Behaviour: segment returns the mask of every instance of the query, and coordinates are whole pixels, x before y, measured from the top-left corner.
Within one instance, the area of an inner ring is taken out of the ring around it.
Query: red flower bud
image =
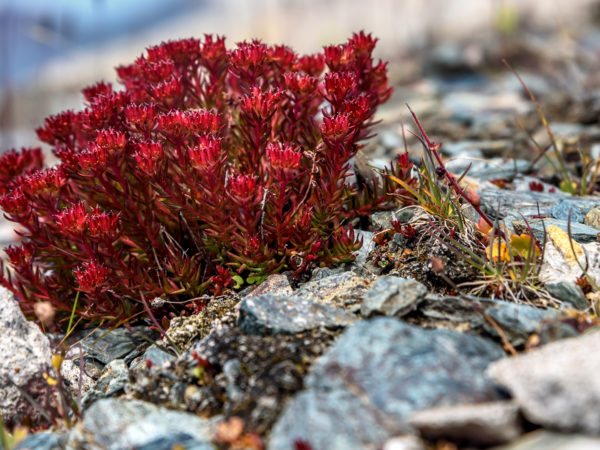
[[[266,149],[267,160],[273,169],[281,169],[285,171],[294,171],[300,168],[302,156],[302,152],[290,144],[284,144],[283,146],[273,143],[269,143]]]
[[[355,74],[351,72],[338,72],[326,74],[324,84],[325,91],[324,95],[327,100],[334,104],[341,104],[346,98],[346,97],[355,92],[357,87],[357,79]]]
[[[100,212],[97,207],[88,218],[88,228],[89,232],[92,237],[105,238],[109,239],[117,235],[117,230],[121,213],[107,212],[106,211]]]
[[[253,87],[251,93],[248,95],[241,98],[240,107],[243,113],[250,115],[263,120],[267,119],[274,113],[278,106],[280,98],[282,94],[281,91],[274,91],[262,92],[258,87]]]
[[[314,55],[306,55],[299,58],[296,66],[306,74],[310,76],[317,77],[321,75],[324,69],[325,65],[325,58],[323,54],[319,53]]]
[[[83,202],[79,202],[71,207],[63,210],[54,216],[55,221],[57,226],[67,233],[78,234],[85,230],[88,220],[88,216]]]
[[[199,144],[193,147],[189,147],[187,150],[191,165],[195,168],[202,169],[206,169],[212,167],[219,162],[222,156],[221,149],[221,140],[210,136],[204,136],[199,139]]]
[[[154,127],[156,115],[156,104],[139,104],[141,105],[131,104],[125,108],[125,116],[128,123],[132,128],[138,129],[143,131],[150,130]]]
[[[73,271],[80,291],[90,293],[101,290],[106,287],[105,285],[108,279],[108,270],[104,265],[94,260],[84,263]]]
[[[232,178],[231,183],[231,192],[236,199],[241,200],[247,200],[255,196],[259,190],[259,186],[256,177],[252,175],[239,175]]]
[[[137,145],[137,150],[133,155],[137,166],[139,170],[147,174],[153,174],[157,172],[160,166],[161,161],[163,160],[164,152],[161,144],[157,142],[150,142],[148,143],[144,142]]]
[[[324,117],[323,122],[320,129],[324,140],[332,142],[339,142],[346,139],[352,131],[349,116],[348,114],[337,114],[332,117]]]

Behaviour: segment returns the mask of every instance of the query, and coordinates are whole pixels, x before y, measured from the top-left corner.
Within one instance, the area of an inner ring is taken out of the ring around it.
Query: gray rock
[[[591,437],[579,434],[562,434],[545,430],[537,430],[527,434],[505,446],[495,448],[495,450],[596,450],[600,448],[600,438]]]
[[[353,305],[360,304],[368,288],[368,280],[363,276],[359,276],[355,273],[347,271],[309,281],[294,293],[294,297],[304,298],[315,302],[334,305],[338,307],[345,308]]]
[[[426,330],[406,324],[390,318],[377,318],[357,323],[344,332],[335,343],[313,366],[305,381],[307,390],[299,394],[289,403],[272,430],[269,449],[290,449],[295,439],[303,439],[314,449],[358,449],[381,446],[387,439],[410,430],[407,420],[410,414],[419,409],[437,406],[495,400],[501,397],[495,386],[483,373],[488,364],[505,355],[497,344],[479,337],[446,330]]]
[[[493,319],[502,330],[508,340],[515,346],[519,346],[525,344],[530,335],[537,331],[540,327],[543,321],[551,320],[560,317],[561,313],[557,310],[551,309],[541,309],[532,306],[500,301],[495,301],[494,305],[485,309],[486,314]],[[487,319],[484,323],[484,328],[491,336],[498,336],[497,331]]]
[[[138,358],[131,364],[131,368],[134,369],[141,367],[144,367],[149,360],[154,366],[162,366],[168,362],[176,360],[175,356],[160,349],[157,345],[154,344],[147,348],[142,356]]]
[[[515,439],[522,434],[522,429],[518,406],[514,402],[506,401],[435,408],[416,412],[410,418],[409,423],[425,438],[431,441],[444,440],[462,444],[483,447],[503,444]]]
[[[390,276],[385,276],[380,278],[372,284],[365,296],[361,308],[361,314],[366,317],[376,314],[381,314],[389,316],[396,316],[400,317],[414,310],[427,293],[427,288],[416,280]]]
[[[569,224],[566,220],[550,219],[529,219],[528,224],[532,231],[535,238],[541,242],[544,242],[545,230],[550,225],[554,225],[567,232],[569,231]],[[571,222],[570,227],[571,236],[576,242],[583,243],[594,242],[597,240],[598,230],[584,224]],[[522,220],[514,220],[511,223],[517,232],[527,232],[528,229],[526,223]]]
[[[594,332],[589,334],[552,343],[513,358],[507,358],[491,364],[487,372],[489,376],[508,389],[520,407],[525,417],[531,422],[547,428],[571,432],[581,432],[593,434],[600,434],[600,363],[600,332]]]
[[[356,257],[351,266],[351,270],[360,274],[363,272],[363,268],[367,260],[369,253],[374,250],[376,245],[373,239],[375,235],[374,233],[367,231],[358,230],[354,233],[363,240],[363,244],[359,251],[356,253]]]
[[[273,295],[291,295],[293,291],[288,279],[285,275],[281,274],[272,274],[267,277],[263,282],[249,293],[246,297],[250,297],[269,293]]]
[[[571,282],[561,281],[562,282],[548,283],[544,285],[545,290],[558,300],[560,300],[567,305],[579,310],[585,310],[589,308],[590,304],[580,287]]]
[[[90,390],[87,391],[82,400],[82,407],[85,409],[97,400],[117,395],[123,392],[129,380],[127,365],[123,359],[116,359],[107,364],[101,376]]]
[[[14,450],[62,450],[64,447],[64,436],[59,434],[44,431],[36,434],[29,435],[14,448]]]
[[[410,435],[404,435],[391,438],[384,443],[382,450],[426,450],[426,445],[419,437]]]
[[[569,220],[569,216],[572,223],[584,223],[584,217],[578,205],[573,203],[569,200],[563,199],[558,203],[551,208],[551,213],[553,218],[566,221]]]
[[[42,419],[30,403],[12,383],[26,391],[37,401],[49,388],[42,375],[50,368],[51,351],[48,339],[36,324],[25,319],[12,293],[3,287],[0,287],[0,414],[9,426],[19,423],[26,416],[31,416],[35,423]]]
[[[152,337],[153,333],[149,332],[147,327],[141,326],[137,327],[133,327],[133,331],[123,328],[118,328],[111,330],[98,329],[89,334],[81,342],[85,353],[106,365],[111,361],[128,356],[128,360],[132,360],[142,352],[140,350],[138,354],[132,354],[142,344],[148,342],[142,336]]]
[[[126,448],[133,448],[146,450],[172,448],[176,444],[180,444],[188,448],[207,450],[215,448],[210,442],[213,435],[214,427],[213,422],[195,415],[166,409],[147,402],[136,400],[103,399],[98,401],[87,410],[81,423],[70,434],[67,446],[74,448],[100,448],[108,450],[118,450]]]
[[[453,158],[462,157],[476,158],[491,157],[496,157],[500,156],[508,149],[511,144],[509,140],[464,140],[456,142],[445,142],[441,148],[441,152],[446,155]]]
[[[595,207],[591,209],[590,209],[586,215],[585,216],[584,220],[584,224],[592,227],[596,229],[600,229],[600,207]]]
[[[387,149],[395,149],[404,147],[404,142],[403,138],[401,134],[395,131],[391,130],[383,130],[378,134],[379,140],[382,146],[383,146]]]
[[[555,319],[560,316],[560,311],[536,308],[532,306],[469,296],[443,297],[427,296],[418,307],[418,313],[428,319],[426,326],[434,326],[438,323],[443,327],[449,327],[462,330],[468,329],[477,332],[482,332],[487,336],[498,338],[498,333],[494,326],[484,317],[487,313],[501,328],[505,336],[513,345],[518,346],[524,344],[530,335],[538,330],[544,321]]]
[[[238,325],[242,331],[248,334],[260,335],[267,334],[292,334],[320,327],[331,328],[336,328],[349,325],[356,320],[354,315],[344,310],[331,305],[319,303],[312,300],[296,296],[292,297],[276,296],[267,294],[259,296],[246,298],[241,303]]]
[[[529,166],[529,162],[521,159],[510,160],[506,160],[499,158],[495,158],[485,161],[466,158],[457,158],[446,163],[446,169],[450,172],[457,175],[461,175],[470,165],[470,169],[467,173],[468,176],[482,180],[488,180],[512,178],[518,174],[524,172]]]

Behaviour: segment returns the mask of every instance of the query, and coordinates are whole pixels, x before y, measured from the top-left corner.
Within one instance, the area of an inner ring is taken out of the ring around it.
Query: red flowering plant
[[[259,282],[270,273],[289,269],[298,276],[316,266],[350,261],[361,243],[352,229],[352,219],[394,204],[389,192],[401,189],[388,175],[403,176],[394,164],[376,184],[363,192],[350,182],[351,160],[369,136],[376,108],[391,96],[384,62],[375,62],[371,56],[377,40],[361,32],[354,35],[346,44],[326,47],[321,54],[300,56],[285,46],[268,46],[259,41],[244,42],[227,51],[224,38],[207,35],[204,40],[186,39],[151,47],[131,65],[116,68],[125,90],[115,91],[109,83],[99,83],[83,90],[87,103],[82,112],[67,111],[51,117],[37,130],[40,140],[51,145],[61,164],[44,170],[39,149],[6,152],[0,159],[0,203],[8,218],[20,225],[22,244],[6,249],[11,269],[4,271],[2,283],[19,297],[23,311],[31,315],[36,301],[51,301],[64,322],[72,312],[87,320],[120,320],[151,306],[164,315],[181,312],[181,304],[201,309],[203,294],[220,294],[225,288]]]

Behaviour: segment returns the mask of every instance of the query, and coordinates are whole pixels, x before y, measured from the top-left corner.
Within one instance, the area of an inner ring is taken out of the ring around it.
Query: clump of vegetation
[[[299,276],[317,265],[332,265],[352,260],[361,243],[352,229],[352,220],[395,204],[389,193],[402,190],[386,176],[397,172],[393,166],[380,181],[362,190],[350,182],[351,160],[371,133],[375,109],[391,96],[385,63],[373,61],[374,37],[360,32],[343,44],[326,47],[320,54],[300,56],[286,46],[268,46],[259,41],[244,42],[227,51],[224,38],[207,35],[203,40],[187,39],[151,47],[131,65],[116,68],[125,90],[115,91],[111,85],[102,82],[83,90],[87,108],[51,116],[37,132],[41,140],[51,145],[61,164],[44,170],[40,149],[13,150],[0,158],[0,204],[9,219],[19,224],[22,243],[6,249],[10,266],[0,281],[15,293],[24,312],[31,317],[37,302],[49,301],[56,311],[56,320],[63,325],[75,316],[88,321],[108,320],[114,323],[152,309],[158,317],[181,313],[182,304],[196,311],[204,306],[203,294],[220,294],[224,289],[258,283],[271,273],[288,270]]]

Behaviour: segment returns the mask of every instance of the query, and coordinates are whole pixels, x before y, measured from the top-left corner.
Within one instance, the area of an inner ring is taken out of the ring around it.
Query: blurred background
[[[591,70],[600,59],[599,2],[592,0],[389,0],[195,0],[6,0],[0,0],[0,149],[36,144],[34,129],[47,116],[68,108],[78,108],[82,106],[81,88],[100,80],[115,82],[114,66],[132,62],[147,46],[157,44],[164,40],[214,33],[226,36],[229,48],[243,39],[260,38],[269,43],[284,43],[301,52],[316,52],[325,44],[344,42],[353,31],[366,30],[379,38],[378,56],[390,61],[390,73],[393,84],[407,89],[397,89],[396,98],[401,103],[416,95],[431,108],[436,102],[426,95],[432,89],[419,84],[421,77],[441,75],[445,83],[461,83],[483,73],[488,76],[495,71],[506,72],[500,61],[507,56],[512,63],[535,71],[547,85],[553,77],[568,90],[585,90],[597,72]],[[530,78],[531,88],[539,87],[542,81]]]

